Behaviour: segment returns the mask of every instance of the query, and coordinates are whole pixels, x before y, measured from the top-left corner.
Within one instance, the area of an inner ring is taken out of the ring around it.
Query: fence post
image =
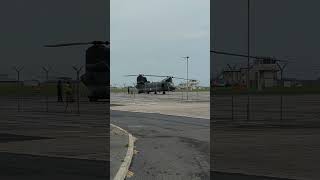
[[[73,68],[76,72],[77,86],[77,113],[80,114],[80,97],[79,93],[80,77],[80,73],[83,67],[82,65],[80,68],[78,68],[75,66],[73,66]]]
[[[48,77],[49,69],[45,67],[42,67],[43,70],[46,74],[46,83],[45,84],[47,87],[48,89],[48,80],[49,78]],[[46,92],[46,112],[50,111],[48,109],[48,95]]]
[[[250,96],[248,93],[247,100],[247,121],[251,120],[250,119]]]
[[[21,98],[20,96],[21,86],[22,84],[20,82],[20,73],[23,69],[25,67],[19,67],[21,68],[16,67],[12,68],[17,72],[17,87],[18,91],[17,89],[18,95],[18,109],[19,113],[21,109],[21,103],[20,105],[21,101],[20,103]]]
[[[280,98],[280,119],[282,122],[283,118],[283,97],[281,93]]]
[[[234,121],[234,96],[232,94],[232,121]]]

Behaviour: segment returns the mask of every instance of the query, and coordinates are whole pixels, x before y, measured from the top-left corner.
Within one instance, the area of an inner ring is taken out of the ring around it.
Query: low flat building
[[[271,59],[257,59],[250,65],[249,69],[249,73],[250,87],[252,88],[256,88],[260,89],[265,88],[278,86],[279,85],[278,80],[278,73],[280,70],[275,60]],[[246,67],[241,67],[237,69],[229,67],[227,68],[221,73],[219,78],[224,80],[227,85],[234,86],[240,85],[241,86],[246,86],[247,84],[247,80],[248,68]]]

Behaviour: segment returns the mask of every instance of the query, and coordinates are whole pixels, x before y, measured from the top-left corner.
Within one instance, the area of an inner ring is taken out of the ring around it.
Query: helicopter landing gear
[[[164,92],[163,90],[163,94],[166,94],[165,90]]]
[[[154,94],[157,94],[157,91],[155,91]]]

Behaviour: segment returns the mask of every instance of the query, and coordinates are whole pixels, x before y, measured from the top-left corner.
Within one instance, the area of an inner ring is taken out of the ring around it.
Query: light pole
[[[80,77],[80,73],[83,67],[82,65],[80,68],[78,68],[75,66],[73,66],[73,68],[76,72],[77,76],[77,113],[80,114],[79,105],[80,107],[79,98],[80,100],[79,91]]]
[[[248,50],[247,67],[247,94],[248,92],[247,101],[247,121],[251,120],[250,119],[250,96],[249,92],[250,86],[250,76],[249,78],[250,74],[250,0],[248,0],[247,4],[248,6],[248,14],[247,12],[248,18],[247,16],[248,20],[247,26],[248,25],[247,29],[248,33],[247,37],[248,39],[247,45]]]
[[[20,73],[23,69],[25,67],[19,67],[21,68],[17,67],[12,68],[17,72],[17,86],[18,90],[19,91],[21,87],[20,78]],[[21,108],[20,107],[20,93],[18,92],[18,110],[19,112]]]
[[[189,58],[191,57],[187,56],[185,57],[181,57],[184,58],[186,60],[187,66],[187,83],[186,81],[187,90],[186,95],[188,101],[188,96],[189,86],[188,73],[188,66]]]
[[[247,47],[248,45],[247,49],[248,51],[247,64],[247,87],[249,90],[250,86],[250,80],[249,76],[251,75],[249,73],[250,69],[249,71],[250,65],[250,0],[248,0],[248,21],[247,34],[248,32],[247,39],[248,37],[247,42]]]
[[[279,68],[281,77],[280,76],[281,80],[280,78],[281,82],[281,86],[284,87],[283,74],[283,72],[288,63],[286,62],[285,64],[281,66],[279,63],[276,63],[276,64],[278,67]]]
[[[19,67],[21,68],[16,67],[12,68],[17,72],[17,80],[20,81],[20,73],[23,69],[25,67]]]

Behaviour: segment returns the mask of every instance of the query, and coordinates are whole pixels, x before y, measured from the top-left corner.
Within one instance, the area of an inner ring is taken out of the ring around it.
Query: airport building
[[[250,65],[249,69],[249,73],[250,87],[252,88],[256,88],[260,89],[270,87],[274,87],[279,85],[279,80],[278,73],[280,70],[275,60],[269,59],[257,59]],[[241,67],[237,69],[233,68],[232,67],[228,65],[228,68],[224,69],[218,78],[222,79],[225,81],[226,85],[235,86],[246,86],[247,84],[247,80],[248,68],[246,67]]]
[[[190,80],[188,81],[189,83],[188,82],[189,90],[193,90],[201,88],[199,86],[200,81],[196,80]],[[187,87],[187,83],[181,83],[177,86],[179,89],[183,89]]]

